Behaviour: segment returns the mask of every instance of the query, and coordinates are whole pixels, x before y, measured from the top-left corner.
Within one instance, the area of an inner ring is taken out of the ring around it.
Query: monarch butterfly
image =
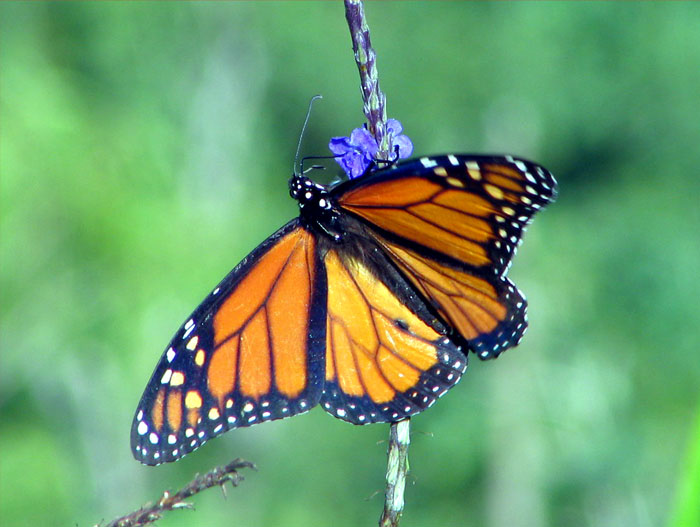
[[[524,231],[535,213],[556,197],[556,182],[549,172],[537,164],[511,156],[445,155],[401,162],[331,186],[320,185],[303,175],[293,175],[289,182],[290,195],[299,202],[300,214],[264,241],[230,272],[183,324],[165,350],[138,405],[131,433],[134,458],[149,466],[178,459],[227,430],[302,413],[320,403],[327,412],[350,423],[394,422],[423,411],[460,380],[467,366],[468,349],[484,360],[492,358],[519,342],[527,326],[525,298],[505,275]]]

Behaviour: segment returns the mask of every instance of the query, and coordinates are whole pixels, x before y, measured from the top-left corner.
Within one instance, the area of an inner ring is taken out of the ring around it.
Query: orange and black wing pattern
[[[446,337],[447,329],[432,316],[421,301],[410,294],[411,286],[396,272],[392,272],[390,263],[382,261],[377,265],[338,248],[329,250],[324,257],[328,288],[327,313],[325,382],[321,403],[328,413],[351,423],[395,422],[418,413],[431,405],[460,379],[467,366],[467,358],[456,344]]]
[[[315,236],[295,219],[270,237],[237,266],[212,292],[179,330],[161,358],[138,406],[131,433],[132,450],[136,458],[143,463],[153,465],[175,460],[197,448],[209,439],[231,429],[302,413],[317,405],[323,390],[325,333],[325,276],[319,260]]]
[[[481,359],[495,358],[504,350],[518,343],[527,327],[526,301],[505,274],[526,228],[535,213],[556,198],[556,181],[546,169],[527,160],[506,156],[446,155],[409,161],[342,184],[333,189],[334,198],[342,210],[361,220],[367,228],[368,236],[374,239],[417,290]]]
[[[527,325],[525,299],[505,275],[524,230],[538,210],[554,199],[557,185],[549,172],[534,163],[512,157],[448,155],[404,162],[329,188],[296,173],[289,181],[290,194],[299,202],[300,215],[270,237],[233,269],[184,323],[164,352],[138,406],[131,433],[133,455],[144,464],[154,465],[178,459],[224,431],[305,412],[320,402],[327,412],[350,423],[395,422],[425,410],[458,381],[467,367],[466,351],[470,349],[482,358],[492,358],[519,341]]]

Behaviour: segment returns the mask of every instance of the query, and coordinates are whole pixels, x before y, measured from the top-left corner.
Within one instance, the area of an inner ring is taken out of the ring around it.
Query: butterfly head
[[[290,194],[299,204],[302,219],[309,225],[315,227],[332,238],[336,243],[342,240],[342,230],[338,228],[339,214],[327,188],[302,175],[293,175],[289,182]]]

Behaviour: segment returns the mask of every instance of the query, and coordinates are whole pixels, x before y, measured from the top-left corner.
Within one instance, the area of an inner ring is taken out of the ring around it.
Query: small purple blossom
[[[351,179],[362,175],[366,170],[375,158],[378,150],[378,146],[374,138],[365,127],[353,129],[350,137],[332,137],[329,144],[329,149],[337,156],[336,160]]]
[[[378,147],[377,142],[366,128],[362,127],[353,130],[350,137],[334,137],[330,139],[329,148],[336,156],[336,160],[351,179],[363,175],[377,157]],[[406,136],[402,134],[402,125],[397,119],[388,119],[387,124],[387,130],[392,142],[394,151],[398,153],[398,158],[405,158],[411,156],[413,149],[412,141]]]
[[[408,136],[401,134],[402,130],[402,125],[397,119],[387,119],[387,130],[391,140],[392,147],[395,153],[398,148],[398,159],[404,159],[410,157],[413,151],[413,146],[412,142]]]

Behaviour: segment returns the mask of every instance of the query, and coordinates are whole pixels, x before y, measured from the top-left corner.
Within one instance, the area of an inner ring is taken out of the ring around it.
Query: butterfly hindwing
[[[308,410],[318,403],[323,385],[325,333],[325,272],[320,268],[314,235],[294,220],[265,241],[235,268],[197,309],[177,333],[159,362],[139,405],[132,429],[132,449],[136,458],[147,465],[176,460],[199,446],[207,440],[229,429],[294,415]]]
[[[390,277],[387,266],[373,269],[366,263],[341,251],[329,250],[324,257],[328,287],[328,306],[326,340],[326,378],[321,404],[328,413],[355,424],[366,424],[374,422],[394,422],[415,414],[430,406],[451,387],[458,382],[467,365],[467,360],[458,346],[445,336],[438,323],[432,325],[416,313],[421,309],[420,303],[414,311],[407,306],[407,298],[399,298],[396,293],[397,289],[411,290],[410,286],[397,275]]]
[[[422,295],[436,307],[440,313],[464,338],[475,353],[483,359],[496,356],[509,347],[516,345],[522,337],[527,327],[526,302],[519,291],[506,276],[497,276],[486,278],[450,266],[433,259],[427,258],[414,251],[391,242],[385,238],[379,237],[384,248]]]
[[[505,275],[525,229],[536,212],[556,197],[556,182],[546,169],[528,161],[512,157],[447,155],[409,161],[374,173],[370,176],[339,185],[332,190],[339,206],[365,222],[371,234],[412,283],[440,314],[465,340],[471,349],[484,359],[498,356],[502,351],[518,343],[527,326],[525,299]]]

